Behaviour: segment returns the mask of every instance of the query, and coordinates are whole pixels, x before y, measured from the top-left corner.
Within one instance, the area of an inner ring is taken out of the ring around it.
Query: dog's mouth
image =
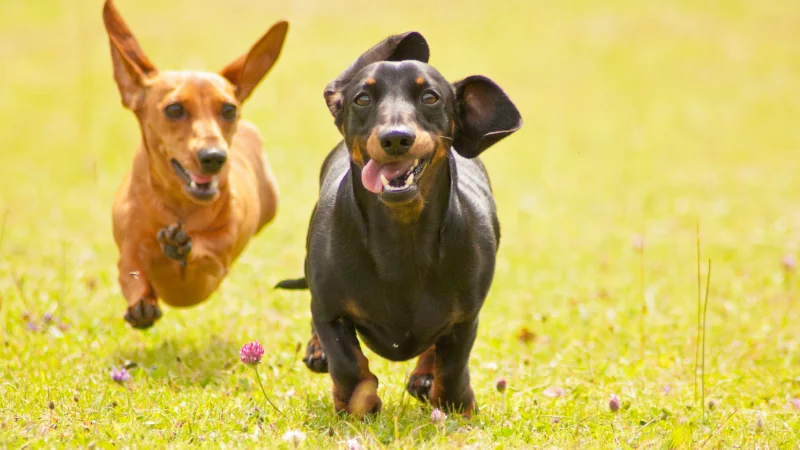
[[[380,164],[373,159],[368,161],[361,172],[362,184],[369,191],[380,195],[383,200],[394,202],[401,202],[409,200],[417,195],[418,182],[427,167],[430,163],[432,158],[424,158],[422,159],[406,160],[384,164]]]
[[[218,193],[218,176],[199,175],[185,169],[179,162],[172,158],[171,164],[176,174],[179,178],[184,183],[184,187],[189,196],[200,201],[208,201],[213,199]]]

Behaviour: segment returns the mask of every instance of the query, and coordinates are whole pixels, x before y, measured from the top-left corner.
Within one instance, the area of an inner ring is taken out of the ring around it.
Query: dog
[[[113,208],[113,234],[120,253],[118,265],[120,288],[128,304],[124,319],[137,329],[148,329],[162,315],[158,299],[172,306],[183,307],[195,305],[207,299],[220,284],[251,238],[275,217],[279,195],[276,181],[264,153],[262,139],[255,127],[240,118],[240,107],[278,59],[288,28],[286,21],[276,22],[249,51],[217,73],[189,71],[158,71],[145,54],[111,1],[107,0],[103,9],[103,19],[109,39],[114,76],[124,106],[135,114],[141,130],[142,141],[134,157],[132,170],[126,175],[115,197]]]
[[[410,394],[437,407],[471,416],[477,406],[469,378],[468,361],[478,327],[478,315],[492,282],[500,231],[489,179],[478,155],[522,126],[521,114],[500,87],[487,77],[471,76],[452,84],[429,64],[428,42],[417,32],[390,36],[363,54],[324,90],[324,98],[344,139],[326,157],[320,175],[320,196],[312,214],[307,239],[305,278],[283,281],[276,287],[293,289],[310,288],[313,333],[303,362],[313,371],[331,373],[335,411],[357,415],[377,413],[383,404],[377,394],[378,381],[361,349],[357,335],[375,353],[394,362],[419,357],[406,387]]]

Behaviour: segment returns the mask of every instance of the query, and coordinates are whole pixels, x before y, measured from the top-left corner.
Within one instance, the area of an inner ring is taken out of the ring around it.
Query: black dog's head
[[[522,123],[519,112],[500,87],[484,76],[472,76],[451,85],[435,68],[428,65],[429,49],[425,40],[419,33],[412,32],[389,37],[369,50],[360,57],[325,89],[325,99],[351,153],[351,158],[361,170],[361,182],[366,189],[378,195],[386,205],[405,204],[412,201],[422,202],[429,191],[434,174],[439,170],[451,147],[464,157],[473,158],[495,143],[519,129]]]

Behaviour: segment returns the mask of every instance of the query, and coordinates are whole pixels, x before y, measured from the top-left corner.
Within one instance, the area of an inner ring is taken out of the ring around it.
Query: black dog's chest
[[[355,193],[360,187],[360,177],[353,178],[349,154],[343,144],[330,154],[324,166],[320,199],[313,215],[309,233],[306,273],[312,295],[312,313],[315,323],[334,323],[343,318],[354,324],[364,344],[384,358],[399,361],[415,357],[452,331],[455,325],[475,320],[491,285],[499,236],[487,176],[479,162],[453,155],[448,161],[451,177],[444,180],[454,180],[458,165],[459,181],[442,191],[446,194],[427,204],[411,231],[387,219],[376,199],[358,204]]]
[[[371,349],[387,359],[399,361],[410,359],[431,346],[439,336],[447,333],[454,323],[462,317],[461,307],[444,298],[437,298],[426,292],[415,293],[407,292],[388,295],[382,299],[353,299],[351,311],[344,311],[343,315],[353,321],[364,343]]]

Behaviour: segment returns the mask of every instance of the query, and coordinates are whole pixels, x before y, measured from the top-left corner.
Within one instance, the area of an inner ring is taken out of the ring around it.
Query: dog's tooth
[[[218,187],[218,180],[216,179],[214,179],[211,184],[210,186],[211,190],[216,190]]]
[[[405,182],[404,187],[407,187],[411,185],[411,184],[414,180],[414,176],[413,172],[406,178]]]
[[[386,187],[390,187],[390,185],[388,179],[382,174],[380,174],[381,181],[383,186]]]
[[[419,159],[415,159],[412,165],[412,170],[418,166],[419,164]]]
[[[193,180],[191,181],[190,182],[190,186],[192,189],[196,189],[198,188],[197,183]]]

